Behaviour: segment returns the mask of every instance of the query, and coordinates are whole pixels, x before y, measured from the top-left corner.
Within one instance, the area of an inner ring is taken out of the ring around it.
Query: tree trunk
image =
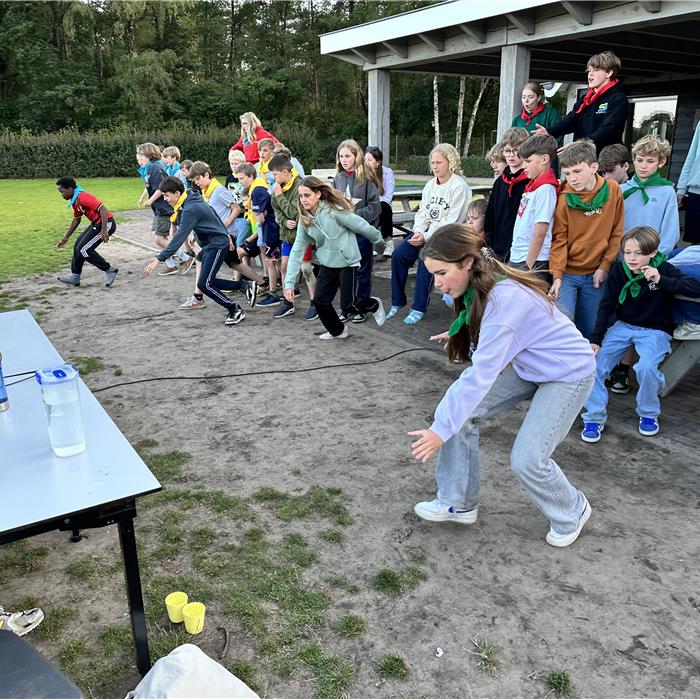
[[[455,147],[458,152],[460,151],[462,134],[463,115],[465,96],[466,78],[461,76],[460,81],[457,115],[457,119],[455,143]]]
[[[434,137],[434,145],[437,145],[441,142],[440,137],[439,109],[438,77],[434,75],[433,82],[433,115]]]
[[[473,129],[478,111],[479,105],[485,91],[491,82],[490,78],[480,80],[480,85],[479,92],[472,107],[465,140],[463,156],[468,156],[470,144]]]

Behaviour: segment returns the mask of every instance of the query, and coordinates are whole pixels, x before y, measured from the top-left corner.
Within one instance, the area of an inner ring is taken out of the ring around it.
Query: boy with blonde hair
[[[553,300],[559,300],[560,309],[572,319],[584,337],[590,340],[594,327],[600,302],[604,293],[604,286],[611,266],[616,260],[623,231],[624,207],[619,185],[613,180],[606,180],[599,175],[595,144],[585,139],[570,144],[560,151],[559,160],[562,176],[567,180],[561,189],[555,210],[550,255],[550,270],[553,280],[550,295]]]
[[[175,146],[170,146],[162,149],[162,158],[167,176],[177,176],[187,188],[186,177],[182,172],[180,160],[181,156],[180,150]]]
[[[265,179],[270,190],[271,191],[274,181],[269,169],[269,163],[273,155],[275,143],[271,138],[263,138],[258,142],[259,161],[256,166],[256,169],[259,176]]]
[[[667,254],[676,247],[680,234],[680,228],[676,194],[672,182],[661,177],[659,171],[665,164],[671,151],[670,143],[657,135],[650,134],[642,137],[632,146],[632,156],[634,171],[632,178],[620,186],[625,201],[624,232],[640,226],[649,226],[658,232],[660,240],[659,250]]]

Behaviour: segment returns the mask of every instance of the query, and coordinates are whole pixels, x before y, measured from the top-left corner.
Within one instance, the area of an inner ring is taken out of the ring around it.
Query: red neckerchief
[[[544,185],[553,185],[555,188],[558,195],[560,185],[558,180],[555,175],[553,170],[550,168],[544,173],[527,184],[525,188],[525,192],[531,192]]]
[[[529,126],[532,119],[537,115],[544,111],[545,106],[544,103],[538,103],[538,104],[532,113],[528,113],[524,108],[521,113],[521,118],[525,123],[526,126]]]
[[[524,181],[528,179],[526,172],[523,170],[521,170],[520,174],[509,179],[506,175],[504,170],[501,176],[502,181],[508,185],[508,193],[509,199],[512,195],[512,192],[514,185],[520,182]]]
[[[583,101],[576,111],[577,114],[594,102],[601,95],[619,83],[619,80],[615,79],[598,89],[597,91],[590,87],[583,99]]]
[[[344,170],[345,174],[349,175],[347,176],[352,176],[354,174],[354,170]]]

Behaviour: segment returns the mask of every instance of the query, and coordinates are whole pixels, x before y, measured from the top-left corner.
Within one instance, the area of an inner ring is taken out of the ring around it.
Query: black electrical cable
[[[443,354],[445,350],[438,348],[420,347],[422,348],[411,348],[400,351],[386,357],[372,360],[342,363],[331,365],[302,368],[297,368],[274,370],[268,370],[218,375],[152,377],[109,385],[91,390],[93,394],[120,387],[156,381],[189,380],[200,380],[223,379],[252,376],[271,374],[290,374],[345,367],[369,365],[384,362],[400,355],[412,352],[437,352]]]

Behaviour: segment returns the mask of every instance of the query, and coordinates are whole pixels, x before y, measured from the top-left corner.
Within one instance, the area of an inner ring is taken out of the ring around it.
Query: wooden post
[[[387,163],[390,159],[390,72],[382,69],[368,70],[368,146],[378,146],[382,151]]]
[[[530,46],[522,44],[503,46],[501,50],[500,85],[497,138],[500,139],[503,134],[511,125],[513,118],[522,108],[520,95],[523,87],[529,78],[530,60]]]

